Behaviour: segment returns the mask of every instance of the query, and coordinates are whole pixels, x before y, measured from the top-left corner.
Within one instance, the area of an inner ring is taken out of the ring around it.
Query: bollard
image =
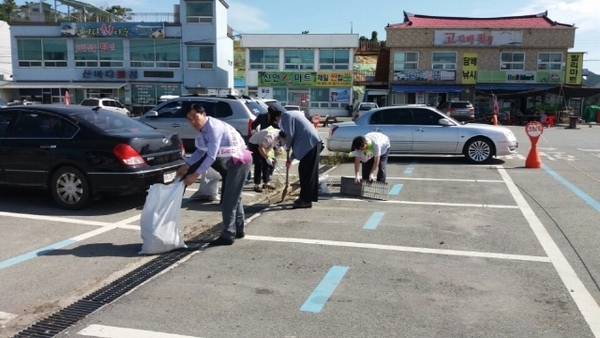
[[[531,143],[531,148],[526,159],[525,168],[541,168],[541,158],[537,147],[537,143],[539,139],[543,132],[544,127],[541,122],[533,121],[526,124],[525,129],[526,133],[530,139]]]

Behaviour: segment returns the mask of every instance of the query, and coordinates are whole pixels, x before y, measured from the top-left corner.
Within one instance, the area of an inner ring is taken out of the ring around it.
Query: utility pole
[[[353,22],[352,21],[350,22],[351,26],[351,34],[353,34]]]

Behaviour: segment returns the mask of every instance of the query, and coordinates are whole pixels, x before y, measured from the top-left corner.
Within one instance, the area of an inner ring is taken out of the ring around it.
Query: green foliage
[[[331,152],[327,157],[323,158],[321,162],[327,165],[333,166],[353,160],[353,157],[348,157],[348,153],[340,152]]]

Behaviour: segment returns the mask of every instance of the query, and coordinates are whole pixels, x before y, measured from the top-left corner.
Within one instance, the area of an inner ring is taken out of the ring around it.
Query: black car
[[[175,180],[175,172],[182,163],[183,145],[177,133],[159,131],[152,127],[121,114],[102,109],[75,105],[34,105],[0,108],[0,186],[7,186],[49,189],[58,206],[69,209],[81,209],[96,197],[104,195],[126,195],[142,192],[155,183],[169,183]]]

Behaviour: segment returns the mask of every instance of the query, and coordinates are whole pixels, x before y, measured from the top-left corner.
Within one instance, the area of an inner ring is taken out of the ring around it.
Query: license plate
[[[174,181],[174,180],[176,176],[176,172],[174,171],[170,172],[167,172],[163,173],[163,183],[165,183],[166,184],[171,182]]]

